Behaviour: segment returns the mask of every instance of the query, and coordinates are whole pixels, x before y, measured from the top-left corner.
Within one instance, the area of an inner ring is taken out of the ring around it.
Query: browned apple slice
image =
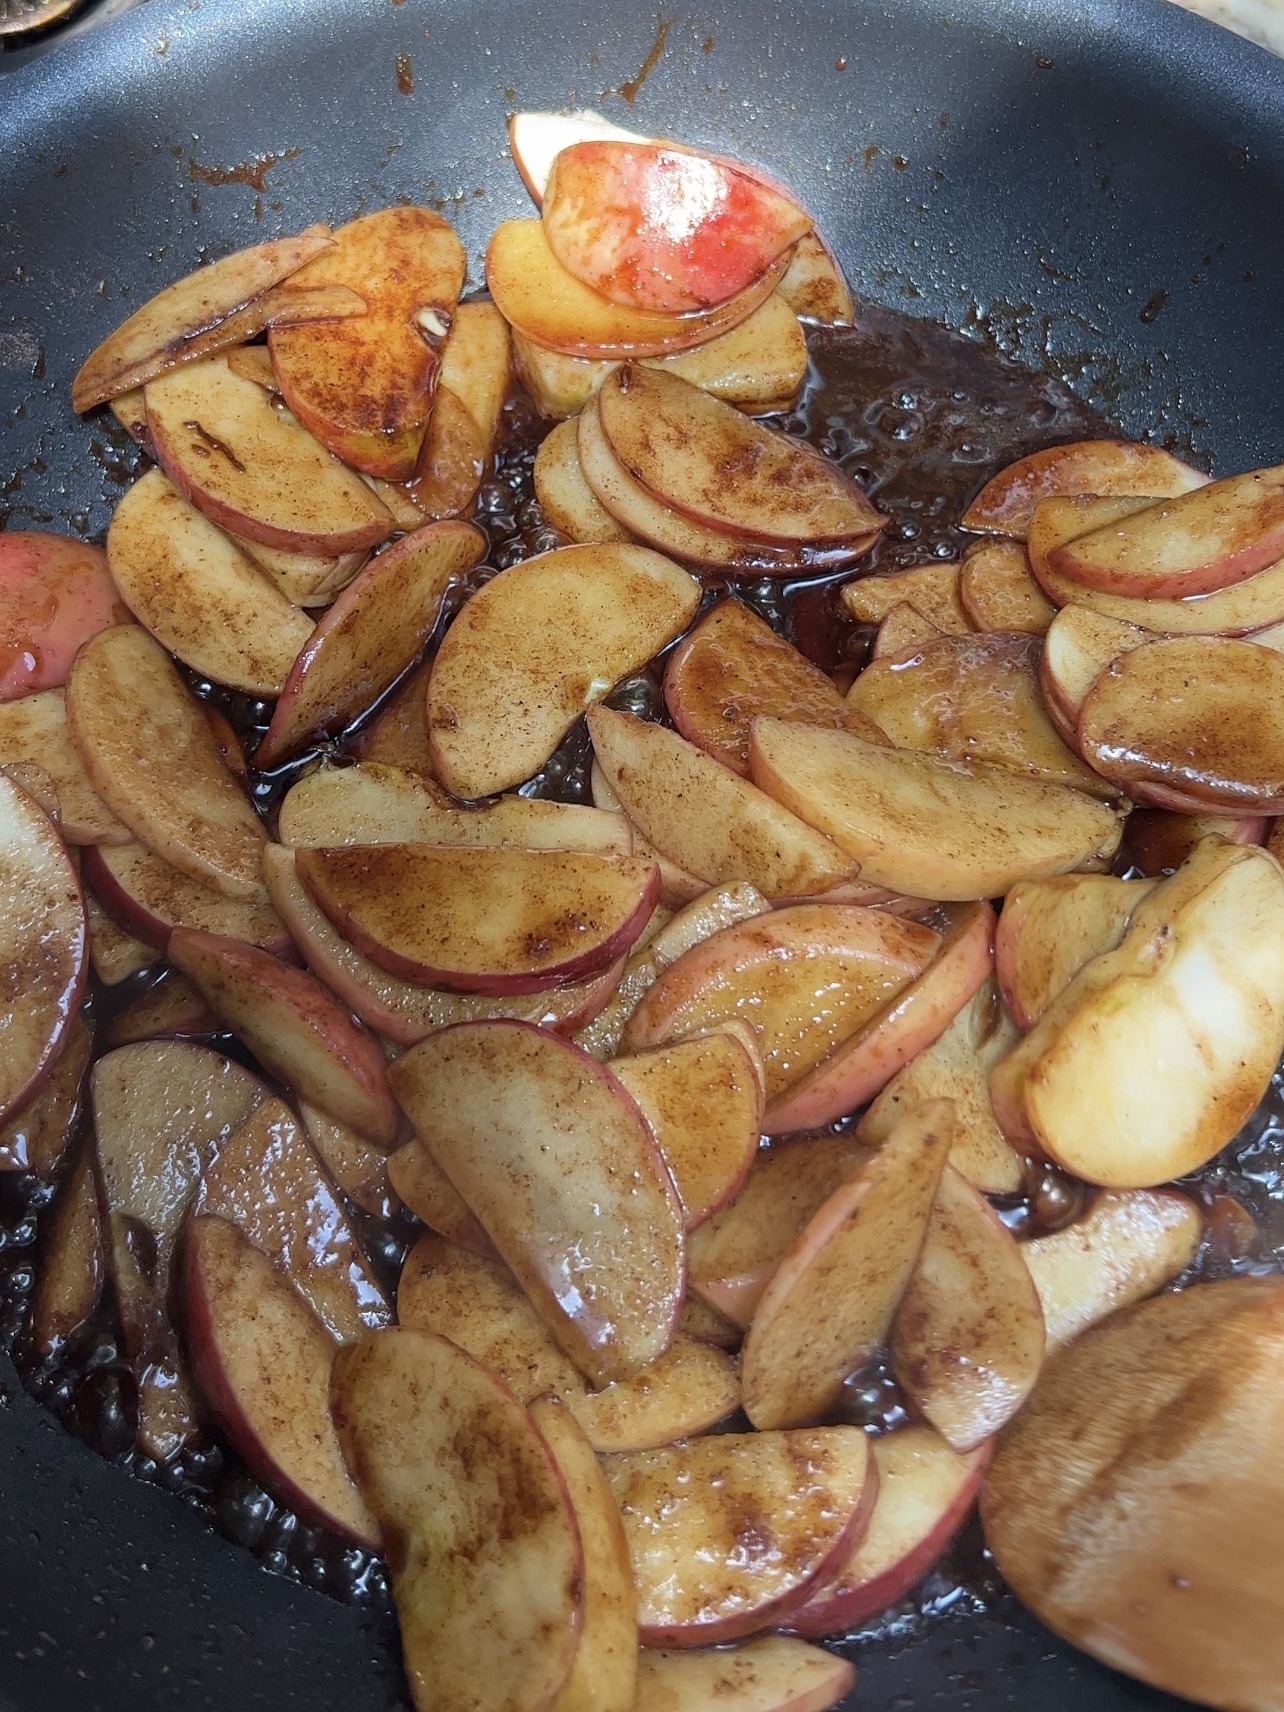
[[[639,1633],[644,1645],[695,1647],[740,1638],[782,1621],[866,1527],[874,1489],[868,1438],[856,1427],[832,1427],[793,1432],[712,1436],[668,1448],[608,1457],[604,1465],[629,1538],[638,1598]],[[771,1550],[745,1551],[745,1535],[772,1540]]]
[[[697,1294],[689,1293],[684,1303],[680,1324],[682,1335],[734,1354],[738,1350],[742,1339],[742,1332],[735,1322]]]
[[[513,1021],[460,1025],[431,1036],[396,1061],[389,1071],[398,1097],[419,1134],[485,1228],[565,1352],[596,1384],[626,1378],[654,1361],[671,1343],[684,1287],[685,1263],[681,1210],[669,1173],[636,1106],[606,1069],[554,1034]]]
[[[79,413],[142,384],[185,358],[189,351],[221,326],[332,244],[328,229],[317,226],[293,236],[238,251],[187,276],[157,294],[120,324],[89,356],[79,370],[72,387],[72,405]],[[238,332],[232,342],[251,335]]]
[[[1196,1204],[1183,1195],[1166,1191],[1137,1190],[1100,1194],[1084,1216],[1065,1228],[1022,1245],[1021,1252],[1033,1278],[1043,1308],[1049,1351],[1070,1341],[1102,1319],[1149,1296],[1177,1277],[1194,1259],[1204,1233],[1204,1219]]]
[[[400,1201],[390,1182],[387,1167],[389,1157],[382,1148],[374,1146],[349,1125],[341,1122],[304,1100],[299,1100],[299,1113],[309,1140],[330,1177],[347,1200],[371,1217],[386,1223],[401,1210]]]
[[[32,1348],[38,1360],[51,1361],[66,1349],[89,1322],[99,1302],[105,1278],[105,1260],[102,1225],[91,1149],[87,1146],[80,1151],[60,1189],[36,1281],[31,1320]]]
[[[91,890],[85,889],[83,893],[89,932],[89,957],[94,973],[105,986],[111,987],[152,966],[159,959],[156,950],[129,935],[108,916]]]
[[[1188,637],[1149,641],[1115,660],[1090,689],[1079,715],[1079,743],[1094,768],[1143,801],[1157,790],[1187,797],[1222,813],[1256,815],[1284,812],[1284,733],[1279,706],[1284,692],[1284,655],[1253,643],[1220,637]]]
[[[218,1017],[240,1037],[271,1072],[334,1117],[353,1126],[365,1138],[389,1147],[395,1137],[398,1120],[380,1049],[315,978],[248,944],[197,929],[177,928],[169,939],[168,960],[189,977]]]
[[[130,625],[102,631],[79,654],[68,685],[66,709],[73,744],[95,790],[135,836],[183,873],[231,898],[252,899],[260,889],[260,855],[265,835],[249,800],[225,766],[199,703],[188,691],[162,648],[141,627]]]
[[[1152,878],[1166,877],[1180,867],[1203,837],[1216,836],[1238,843],[1259,844],[1265,842],[1269,821],[1264,817],[1230,817],[1223,815],[1191,815],[1162,809],[1133,807],[1125,833],[1125,852],[1130,866],[1139,869],[1142,875]],[[1272,854],[1280,854],[1272,845]]]
[[[742,1397],[734,1360],[721,1349],[678,1332],[669,1348],[646,1368],[630,1378],[597,1389],[568,1393],[565,1400],[595,1448],[603,1454],[648,1449],[675,1443],[708,1431],[738,1411]]]
[[[527,1412],[500,1383],[448,1340],[400,1328],[375,1334],[336,1356],[331,1406],[348,1465],[391,1550],[390,1568],[407,1675],[418,1712],[468,1712],[479,1705],[479,1684],[492,1706],[523,1712],[554,1706],[572,1671],[583,1619],[584,1556],[570,1498],[554,1457]]]
[[[1049,1156],[1082,1179],[1112,1188],[1150,1188],[1197,1169],[1230,1140],[1264,1094],[1284,1046],[1284,876],[1275,860],[1259,848],[1210,839],[1138,906],[1120,946],[1088,962],[991,1079],[996,1113],[1010,1139]]]
[[[1122,815],[1082,792],[980,763],[965,763],[869,744],[851,734],[764,718],[753,722],[750,759],[754,782],[860,862],[862,878],[908,895],[949,901],[999,896],[1018,881],[1069,871],[1113,854],[1122,835]]]
[[[826,1415],[840,1396],[844,1379],[870,1359],[883,1343],[921,1252],[953,1137],[953,1112],[949,1101],[926,1102],[900,1121],[881,1149],[840,1186],[817,1211],[778,1266],[755,1309],[741,1358],[745,1413],[759,1430],[805,1425]]]
[[[947,1168],[941,1179],[918,1259],[895,1314],[889,1343],[893,1371],[920,1414],[960,1453],[969,1452],[999,1431],[1019,1410],[1035,1383],[1043,1361],[1046,1334],[1039,1297],[1016,1241],[985,1199],[957,1173]]]
[[[747,880],[769,897],[804,896],[851,877],[857,869],[834,844],[752,784],[742,780],[675,733],[622,712],[600,707],[591,710],[588,721],[595,754],[626,813],[650,843],[682,868],[711,884]]]
[[[639,1656],[636,1712],[703,1712],[715,1705],[723,1712],[828,1712],[852,1690],[856,1672],[850,1661],[788,1636],[762,1636],[735,1648],[688,1652],[644,1649]]]
[[[1176,497],[1208,483],[1209,478],[1162,449],[1115,439],[1077,441],[1040,450],[1007,466],[985,484],[963,515],[962,528],[1024,540],[1036,505],[1046,497],[1079,495]]]
[[[385,699],[371,719],[364,722],[352,745],[352,751],[359,759],[391,765],[427,776],[434,776],[426,719],[427,686],[432,664],[431,656],[407,674],[400,685]]]
[[[233,541],[291,604],[310,609],[329,604],[352,579],[366,561],[366,550],[336,555],[299,552],[272,546],[229,532]]]
[[[686,627],[698,608],[700,586],[685,571],[648,549],[614,543],[562,548],[515,565],[493,578],[464,606],[439,648],[429,683],[428,722],[435,765],[442,782],[457,796],[474,799],[522,782],[543,765],[578,716],[609,693],[619,679],[638,669]]]
[[[0,774],[0,966],[8,971],[0,1002],[0,1124],[5,1124],[34,1097],[68,1044],[88,974],[88,929],[77,874],[55,827],[38,804],[6,776]]]
[[[894,605],[904,602],[913,605],[921,615],[946,634],[966,634],[973,628],[960,600],[960,567],[954,563],[929,562],[890,574],[863,578],[845,585],[841,591],[841,600],[848,614],[859,624],[880,624]]]
[[[912,652],[945,634],[930,620],[922,616],[914,606],[907,601],[901,601],[891,607],[880,624],[870,652],[870,660],[879,660]]]
[[[959,575],[959,597],[965,612],[976,629],[983,632],[1038,635],[1045,632],[1057,612],[1032,575],[1024,549],[1016,542],[995,541],[978,544],[965,555]]]
[[[1104,875],[1070,875],[1043,881],[1021,882],[1006,897],[995,939],[995,969],[1005,1001],[1022,1031],[1031,1029],[1072,979],[1094,956],[1117,948],[1139,903],[1153,891],[1152,881],[1126,880]]]
[[[476,495],[497,440],[510,375],[511,343],[509,327],[492,302],[478,301],[458,305],[443,350],[431,412],[410,490],[416,504],[427,518],[456,517],[468,509]]]
[[[1105,798],[1115,795],[1109,784],[1062,741],[1047,714],[1039,685],[1040,642],[1037,638],[1011,635],[943,636],[904,656],[871,662],[850,686],[848,705],[871,721],[897,748],[936,754],[952,761],[993,763],[1025,776],[1074,787]]]
[[[816,1639],[850,1633],[904,1597],[930,1571],[970,1511],[991,1458],[990,1443],[962,1456],[930,1427],[914,1426],[874,1438],[871,1446],[878,1476],[877,1495],[866,1534],[838,1569],[812,1592],[805,1603],[789,1615],[789,1627],[799,1634]]]
[[[497,1260],[496,1250],[485,1231],[419,1137],[413,1138],[386,1159],[388,1179],[409,1210],[433,1232],[472,1254],[488,1260]],[[416,1250],[412,1250],[402,1271],[400,1289],[407,1290],[416,1269]],[[564,1356],[557,1359],[569,1368]]]
[[[386,691],[421,652],[439,616],[443,600],[454,582],[485,554],[485,538],[472,525],[451,521],[429,524],[402,539],[370,561],[330,607],[291,666],[270,725],[255,755],[256,767],[271,769],[298,750],[313,736],[342,728]]]
[[[680,734],[740,775],[748,777],[749,725],[761,714],[853,730],[870,741],[879,741],[879,729],[843,698],[832,680],[743,603],[729,598],[711,609],[670,655],[663,680],[666,705]]]
[[[198,1039],[216,1034],[221,1030],[218,1020],[186,977],[171,969],[164,969],[153,982],[135,995],[109,1023],[105,1035],[106,1044],[112,1048],[147,1040],[180,1039]]]
[[[312,632],[312,621],[277,590],[230,540],[182,497],[160,470],[153,469],[133,485],[116,508],[108,534],[108,557],[113,578],[130,609],[163,646],[202,675],[251,695],[279,695],[295,658]]]
[[[575,982],[602,971],[630,949],[658,901],[659,875],[654,864],[634,858],[545,850],[458,848],[410,844],[299,850],[295,870],[315,902],[356,949],[394,975],[463,992],[522,994]]]
[[[1078,720],[1090,688],[1115,660],[1153,638],[1154,633],[1075,605],[1064,607],[1052,622],[1045,637],[1040,668],[1040,685],[1048,712],[1065,740],[1077,744]]]
[[[1023,1161],[1004,1138],[995,1118],[989,1091],[989,1070],[1016,1045],[1020,1033],[1000,1005],[992,977],[983,983],[940,1037],[897,1072],[871,1104],[854,1132],[859,1140],[876,1147],[890,1138],[902,1118],[926,1100],[947,1099],[953,1102],[955,1119],[949,1162],[972,1185],[986,1194],[1002,1195],[1018,1193],[1024,1181]]]
[[[149,383],[145,395],[150,429],[161,466],[179,491],[214,523],[269,546],[335,555],[370,547],[392,531],[392,517],[356,474],[337,461],[298,422],[276,410],[262,388],[233,374],[222,357],[186,365]]]
[[[262,886],[254,896],[232,898],[192,879],[139,843],[87,849],[83,869],[85,880],[113,921],[146,945],[164,953],[175,927],[199,929],[256,945],[280,955],[290,948],[290,932],[269,902]]]
[[[659,356],[701,344],[741,323],[772,294],[787,270],[788,256],[782,255],[734,297],[709,309],[683,315],[615,305],[571,275],[554,256],[541,221],[530,219],[502,222],[491,235],[486,254],[486,281],[494,302],[510,325],[540,346],[572,356],[595,358]]]
[[[38,764],[51,780],[56,798],[58,828],[67,842],[73,844],[128,843],[133,835],[116,817],[94,789],[72,741],[68,726],[64,690],[58,688],[26,695],[17,700],[0,703],[0,762],[8,771],[12,766]]]
[[[850,326],[855,318],[852,295],[836,258],[820,235],[814,229],[801,237],[794,248],[788,269],[778,289],[781,296],[796,316],[808,321],[829,326]]]
[[[398,205],[374,212],[339,228],[329,249],[310,263],[295,280],[297,286],[344,285],[359,292],[366,304],[365,315],[325,324],[276,329],[268,336],[273,365],[284,399],[301,423],[326,447],[354,468],[395,481],[412,475],[429,416],[439,363],[439,350],[454,314],[467,263],[463,248],[446,219],[428,209]]]
[[[1028,1606],[1057,1632],[1096,1657],[1147,1682],[1218,1708],[1271,1712],[1284,1676],[1284,1593],[1274,1568],[1284,1516],[1284,1488],[1277,1448],[1284,1421],[1284,1286],[1278,1278],[1243,1278],[1162,1296],[1109,1320],[1058,1353],[998,1451],[982,1494],[982,1520],[999,1568]]]
[[[217,1218],[197,1217],[187,1231],[184,1259],[185,1330],[195,1378],[212,1412],[257,1477],[294,1510],[370,1549],[379,1547],[378,1529],[346,1469],[330,1412],[330,1372],[336,1344],[288,1280],[235,1226]]]
[[[857,485],[832,462],[801,441],[761,425],[675,374],[627,363],[608,375],[597,395],[598,422],[613,454],[633,479],[666,504],[695,519],[700,525],[738,536],[789,546],[853,542],[876,534],[885,522]]]
[[[584,476],[578,453],[578,425],[573,419],[558,423],[542,442],[536,456],[533,474],[535,494],[548,523],[575,544],[630,543],[634,537],[599,501]]]
[[[46,1181],[55,1175],[75,1135],[80,1118],[84,1080],[94,1045],[93,1031],[78,1011],[70,1024],[64,1045],[34,1095],[0,1128],[0,1171],[31,1172]]]

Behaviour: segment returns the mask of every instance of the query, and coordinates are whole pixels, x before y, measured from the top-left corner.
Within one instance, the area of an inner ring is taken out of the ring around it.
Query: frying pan
[[[317,219],[339,220],[401,197],[444,207],[478,264],[490,228],[529,207],[503,148],[509,109],[595,104],[634,126],[702,141],[762,163],[805,195],[861,294],[965,330],[1063,375],[1132,434],[1165,441],[1227,472],[1279,458],[1284,353],[1284,65],[1160,0],[850,0],[718,0],[672,16],[664,48],[630,109],[615,91],[639,72],[656,40],[656,16],[607,0],[155,0],[0,79],[0,526],[104,531],[128,461],[102,421],[74,422],[67,387],[81,357],[144,296],[205,258]],[[173,1498],[98,1460],[30,1401],[0,1358],[0,1706],[10,1712],[236,1708],[238,1712],[381,1712],[405,1705],[393,1624],[268,1575]],[[887,1712],[1171,1712],[1185,1703],[1131,1684],[1059,1643],[1002,1593],[980,1610],[967,1598],[904,1633],[858,1648],[858,1705]]]

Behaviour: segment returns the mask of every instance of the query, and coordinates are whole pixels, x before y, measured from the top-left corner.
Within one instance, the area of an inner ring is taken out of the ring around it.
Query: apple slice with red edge
[[[184,1324],[194,1377],[209,1408],[255,1475],[293,1511],[371,1551],[379,1547],[378,1529],[346,1469],[330,1412],[330,1372],[336,1344],[290,1282],[235,1226],[215,1217],[196,1217],[188,1226],[184,1246]]]
[[[60,1188],[36,1280],[31,1313],[32,1350],[38,1360],[50,1362],[66,1351],[88,1324],[100,1301],[106,1273],[102,1220],[90,1146],[81,1148]]]
[[[389,1072],[398,1098],[424,1142],[479,1219],[564,1351],[595,1384],[626,1378],[652,1363],[672,1342],[685,1284],[685,1249],[680,1205],[670,1175],[638,1109],[613,1076],[579,1049],[547,1031],[513,1021],[457,1025],[430,1037],[395,1061]]]
[[[146,945],[164,953],[172,932],[179,927],[197,929],[259,946],[280,956],[291,949],[290,933],[261,888],[255,896],[231,898],[191,878],[138,842],[116,846],[87,848],[83,860],[83,877],[105,910],[120,927]]]
[[[1040,686],[1049,716],[1066,742],[1077,746],[1078,724],[1082,706],[1093,684],[1117,658],[1153,639],[1154,633],[1073,604],[1060,610],[1047,630],[1039,668]]]
[[[555,158],[564,148],[586,141],[648,142],[652,139],[618,126],[591,109],[563,113],[540,111],[521,111],[508,116],[507,131],[510,154],[528,192],[538,207],[542,204],[547,183]]]
[[[57,688],[34,692],[11,702],[0,701],[0,764],[7,772],[16,766],[39,766],[53,785],[59,831],[69,844],[129,843],[134,835],[110,810],[94,788],[72,740],[67,717],[65,691]]]
[[[977,544],[964,555],[959,576],[959,598],[969,619],[978,632],[1039,635],[1046,632],[1057,611],[1033,577],[1024,548],[1017,542],[997,540]]]
[[[349,1202],[372,1218],[388,1224],[401,1209],[401,1203],[391,1184],[387,1169],[389,1154],[368,1141],[349,1125],[333,1118],[319,1108],[299,1099],[299,1114],[310,1142],[330,1178]]]
[[[866,576],[843,586],[839,592],[842,605],[853,620],[862,625],[880,625],[894,605],[904,602],[909,604],[945,634],[966,634],[973,628],[960,599],[960,566],[956,563],[935,561],[882,575]]]
[[[552,1706],[570,1678],[584,1620],[584,1555],[573,1507],[555,1458],[526,1410],[482,1367],[442,1337],[396,1328],[374,1334],[335,1358],[331,1394],[332,1411],[345,1458],[386,1542],[407,1678],[418,1712],[469,1712],[477,1707],[480,1683],[491,1705],[532,1712]]]
[[[102,547],[47,532],[7,530],[0,534],[0,702],[65,685],[72,661],[80,646],[100,629],[128,621],[129,614],[111,578]]]
[[[639,1657],[637,1697],[633,1712],[703,1712],[715,1705],[723,1712],[827,1712],[849,1694],[855,1681],[855,1669],[850,1661],[791,1637],[769,1634],[729,1648],[689,1653],[644,1648]]]
[[[1153,889],[1151,880],[1126,880],[1106,875],[1067,875],[1048,880],[1017,883],[1006,897],[995,936],[995,969],[1004,1000],[1022,1031],[1032,1029],[1055,999],[1091,958],[1116,948],[1124,937],[1132,914]]]
[[[471,506],[493,455],[502,420],[502,410],[509,387],[511,360],[511,332],[492,302],[476,301],[458,305],[443,350],[429,421],[409,490],[413,502],[427,519],[459,516]]]
[[[268,729],[254,756],[258,769],[272,769],[304,746],[310,738],[342,728],[381,696],[422,651],[438,619],[446,595],[454,583],[483,556],[486,538],[470,524],[450,521],[426,525],[375,556],[346,587],[313,630],[290,667]]]
[[[46,1182],[55,1176],[76,1134],[81,1114],[85,1077],[94,1046],[94,1035],[81,1010],[72,1018],[65,1043],[34,1093],[0,1129],[0,1171],[30,1172]]]
[[[1176,497],[1208,484],[1211,479],[1162,449],[1117,439],[1094,439],[1045,448],[1010,463],[983,486],[962,516],[963,529],[1024,540],[1036,505],[1046,497],[1079,495]]]

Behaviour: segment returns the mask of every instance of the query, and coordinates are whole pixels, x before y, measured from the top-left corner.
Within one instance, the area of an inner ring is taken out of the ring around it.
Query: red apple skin
[[[171,934],[179,924],[161,917],[147,907],[145,900],[126,889],[109,866],[98,846],[82,847],[82,872],[84,880],[108,916],[126,932],[146,945],[165,952]],[[282,923],[280,932],[263,943],[261,948],[274,956],[290,956],[294,947],[287,928]]]
[[[104,627],[133,621],[108,573],[105,552],[98,547],[53,533],[7,530],[0,534],[0,702],[64,685],[79,646]]]

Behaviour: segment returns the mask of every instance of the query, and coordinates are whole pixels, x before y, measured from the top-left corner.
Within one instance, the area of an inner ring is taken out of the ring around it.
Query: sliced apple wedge
[[[954,563],[932,562],[887,574],[863,578],[844,585],[841,591],[842,605],[858,624],[881,624],[894,605],[904,602],[914,606],[919,613],[946,634],[966,634],[973,628],[960,599],[960,567]]]
[[[10,702],[0,702],[0,765],[8,771],[15,766],[39,765],[51,781],[56,799],[58,829],[69,844],[126,843],[132,840],[130,829],[117,819],[93,787],[73,743],[68,724],[64,690],[57,688],[32,693]]]
[[[72,407],[80,413],[138,386],[182,361],[212,333],[332,244],[327,227],[315,226],[295,236],[240,250],[196,271],[158,293],[127,318],[89,356],[76,375],[72,390]],[[237,332],[230,344],[253,335]]]
[[[855,1681],[855,1668],[849,1661],[788,1636],[763,1636],[736,1647],[705,1652],[680,1652],[644,1649],[639,1656],[636,1712],[703,1712],[715,1705],[723,1712],[827,1712],[849,1693]]]
[[[537,206],[541,205],[554,160],[561,151],[574,143],[609,140],[640,143],[654,140],[618,126],[591,109],[563,113],[539,111],[522,111],[508,116],[507,129],[510,154],[528,192]]]
[[[195,1378],[214,1415],[258,1478],[295,1511],[371,1550],[379,1547],[378,1529],[346,1469],[330,1412],[330,1374],[336,1344],[288,1280],[236,1227],[219,1218],[197,1217],[187,1231],[184,1253],[185,1327]]]
[[[978,632],[1043,635],[1057,612],[1034,578],[1024,549],[1016,542],[994,541],[981,543],[969,550],[962,562],[959,581],[959,598],[968,617]]]
[[[367,1139],[389,1147],[397,1133],[397,1110],[386,1080],[385,1061],[377,1045],[312,975],[288,966],[258,948],[217,934],[181,927],[169,936],[168,961],[187,975],[218,1017],[247,1044],[267,1069],[333,1117],[350,1124]]]
[[[1284,1677],[1284,1594],[1274,1568],[1284,1519],[1284,1488],[1277,1448],[1284,1421],[1284,1286],[1278,1278],[1240,1278],[1159,1297],[1114,1317],[1058,1352],[996,1455],[980,1499],[987,1541],[1000,1569],[1024,1603],[1061,1635],[1097,1658],[1153,1685],[1231,1712],[1272,1712]]]
[[[481,1682],[492,1705],[522,1712],[552,1707],[570,1677],[580,1639],[584,1602],[584,1555],[571,1501],[553,1455],[525,1409],[476,1362],[443,1338],[400,1328],[375,1334],[336,1356],[332,1382],[332,1410],[349,1468],[388,1543],[393,1591],[410,1689],[418,1712],[466,1712],[478,1706]]]
[[[835,1574],[817,1587],[789,1619],[790,1630],[813,1639],[847,1635],[901,1599],[930,1571],[971,1510],[990,1460],[992,1446],[988,1443],[962,1456],[930,1427],[914,1426],[873,1438],[872,1449],[878,1476],[878,1489],[867,1532]]]
[[[89,953],[91,966],[98,979],[107,987],[115,986],[158,962],[158,953],[120,928],[104,910],[91,890],[85,888],[83,892],[89,933]]]
[[[1046,497],[1079,495],[1176,497],[1207,484],[1210,479],[1164,450],[1115,438],[1074,442],[1041,450],[1011,463],[985,484],[963,515],[962,528],[1024,540],[1036,505]]]
[[[487,1259],[497,1259],[494,1245],[449,1179],[417,1136],[386,1157],[388,1180],[407,1208],[432,1231],[472,1254]],[[401,1276],[403,1283],[410,1274],[410,1256]]]
[[[149,383],[145,392],[149,427],[162,468],[182,494],[215,523],[264,544],[298,551],[339,554],[367,548],[386,538],[394,524],[390,514],[357,475],[335,459],[298,423],[276,409],[261,386],[232,374],[224,358],[213,358],[184,366]]]
[[[654,1361],[671,1343],[686,1279],[681,1209],[671,1178],[637,1108],[612,1076],[580,1050],[547,1031],[510,1021],[460,1025],[431,1036],[396,1061],[390,1068],[394,1089],[416,1130],[485,1228],[563,1349],[595,1384],[626,1378]]]
[[[807,1431],[712,1436],[669,1448],[608,1457],[604,1468],[621,1511],[633,1561],[640,1637],[645,1646],[696,1647],[737,1639],[781,1622],[865,1529],[875,1487],[868,1438],[856,1427],[831,1427]]]
[[[164,969],[155,980],[132,998],[108,1025],[105,1037],[108,1046],[116,1047],[148,1040],[198,1039],[216,1034],[221,1030],[218,1020],[186,977],[171,969]]]
[[[1077,745],[1078,723],[1082,707],[1093,684],[1114,661],[1153,638],[1152,632],[1076,605],[1063,607],[1047,630],[1040,665],[1040,685],[1048,713],[1066,741]]]
[[[457,516],[470,507],[495,448],[510,380],[511,338],[509,327],[492,302],[474,301],[457,305],[441,357],[432,411],[410,489],[413,500],[428,518]]]
[[[875,661],[916,651],[924,645],[946,634],[930,620],[921,615],[915,607],[906,600],[892,606],[880,624],[870,652],[870,659]]]
[[[79,1011],[72,1020],[64,1043],[46,1076],[33,1094],[0,1130],[0,1171],[30,1172],[47,1181],[55,1175],[74,1138],[80,1118],[84,1080],[94,1045],[93,1031]]]
[[[299,274],[297,286],[346,286],[359,292],[366,304],[365,315],[326,324],[274,329],[268,338],[272,362],[285,401],[307,430],[352,468],[394,481],[412,475],[428,421],[439,364],[439,350],[456,309],[467,263],[462,246],[445,218],[425,208],[397,205],[368,214],[336,230],[332,245]]]
[[[441,612],[443,600],[456,580],[484,556],[486,538],[471,525],[449,520],[424,526],[374,557],[335,600],[292,663],[267,732],[254,758],[258,769],[271,769],[300,749],[313,736],[341,729],[382,695],[421,653]]]
[[[1204,1219],[1197,1205],[1185,1196],[1169,1191],[1133,1190],[1099,1195],[1086,1215],[1061,1230],[1022,1245],[1021,1252],[1033,1278],[1043,1308],[1049,1350],[1071,1341],[1097,1322],[1148,1297],[1178,1276],[1194,1260],[1204,1233]]]
[[[387,1167],[390,1155],[368,1141],[351,1126],[333,1118],[305,1100],[299,1100],[299,1111],[308,1139],[330,1178],[349,1202],[372,1218],[387,1224],[401,1209],[401,1203],[391,1183]]]
[[[252,540],[231,531],[231,539],[291,604],[310,609],[328,605],[351,580],[365,562],[367,555],[365,549],[337,555],[291,551]]]
[[[805,1425],[824,1416],[839,1398],[845,1377],[871,1359],[883,1344],[922,1249],[953,1137],[953,1109],[948,1101],[927,1102],[902,1119],[880,1149],[826,1200],[782,1259],[756,1306],[742,1352],[744,1411],[759,1430]]]
[[[548,523],[575,544],[631,543],[635,538],[599,501],[584,476],[578,453],[578,424],[573,420],[561,421],[542,441],[536,456],[533,472],[535,494]]]
[[[442,782],[457,796],[474,799],[521,783],[543,765],[578,716],[606,696],[621,678],[640,668],[688,625],[699,604],[699,585],[688,573],[647,548],[615,544],[565,547],[522,562],[495,576],[468,602],[449,629],[435,658],[428,694],[428,724],[435,765]]]
[[[751,777],[764,790],[859,861],[863,879],[909,895],[950,901],[1000,896],[1020,879],[1042,878],[1111,856],[1122,835],[1123,815],[1076,789],[1019,776],[995,765],[946,761],[937,757],[870,744],[853,735],[766,718],[753,722],[750,755]]]
[[[138,842],[86,850],[83,863],[84,879],[113,921],[144,944],[164,953],[175,928],[198,929],[255,945],[279,955],[290,949],[290,932],[271,905],[262,886],[254,896],[231,898],[189,877]]]
[[[67,689],[66,711],[72,741],[93,787],[134,836],[186,875],[232,898],[251,899],[260,891],[260,853],[266,836],[249,800],[225,766],[199,703],[186,687],[163,650],[141,627],[130,625],[99,632],[79,653]]]
[[[836,258],[820,235],[814,229],[801,237],[794,248],[787,271],[778,289],[779,294],[798,318],[824,326],[850,326],[855,318],[852,294]]]
[[[286,599],[233,542],[182,497],[160,470],[152,469],[123,496],[112,517],[107,548],[112,577],[131,611],[165,648],[202,675],[252,695],[274,696],[280,694],[295,658],[313,630],[310,618]]]
[[[51,1361],[65,1351],[90,1320],[99,1303],[105,1279],[106,1267],[101,1216],[91,1148],[82,1147],[59,1191],[36,1282],[31,1314],[31,1345],[38,1360]]]
[[[434,776],[426,719],[427,684],[433,662],[430,657],[409,672],[368,721],[364,721],[352,745],[352,752],[360,759],[394,766],[429,777]]]
[[[720,1348],[678,1332],[669,1348],[638,1375],[592,1390],[568,1393],[566,1401],[596,1450],[604,1454],[649,1449],[679,1442],[715,1428],[738,1410],[742,1401],[735,1361]]]
[[[0,703],[64,685],[78,647],[107,625],[128,621],[128,614],[109,575],[102,548],[52,533],[6,530],[0,538]]]
[[[995,967],[1004,1000],[1022,1031],[1031,1029],[1079,971],[1094,957],[1118,947],[1133,913],[1154,888],[1150,880],[1125,880],[1105,875],[1069,875],[1048,880],[1017,883],[1006,897],[995,938]]]

